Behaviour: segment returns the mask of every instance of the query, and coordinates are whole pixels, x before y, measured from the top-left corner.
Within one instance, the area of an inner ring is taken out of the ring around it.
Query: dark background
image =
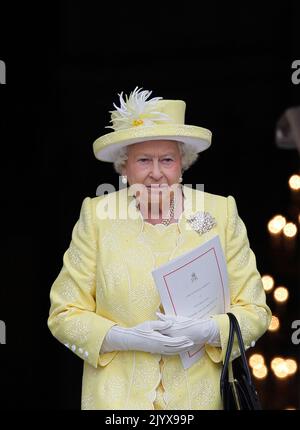
[[[80,396],[82,364],[79,359],[54,339],[47,328],[49,305],[49,291],[62,265],[62,257],[70,242],[72,229],[78,217],[83,197],[95,195],[97,186],[106,181],[118,186],[118,178],[111,165],[94,159],[92,144],[95,138],[105,133],[110,118],[108,113],[119,92],[129,93],[137,86],[153,90],[153,96],[185,100],[187,104],[186,123],[208,127],[213,133],[213,144],[184,175],[184,184],[204,183],[205,191],[226,196],[233,195],[237,201],[239,212],[247,227],[250,244],[256,255],[259,272],[273,274],[277,285],[283,284],[289,288],[290,296],[288,303],[279,307],[268,293],[268,304],[281,319],[282,327],[278,333],[267,333],[257,344],[255,351],[265,354],[269,375],[264,381],[256,381],[265,409],[300,408],[300,372],[284,381],[277,381],[268,365],[275,355],[294,358],[299,362],[300,347],[291,343],[291,321],[300,319],[299,246],[291,254],[281,247],[273,250],[266,228],[268,220],[278,212],[292,220],[300,205],[293,200],[288,187],[289,176],[300,171],[298,151],[278,149],[275,144],[275,126],[280,116],[288,107],[300,104],[300,85],[292,85],[292,61],[300,59],[299,4],[289,1],[261,2],[181,2],[177,7],[173,2],[123,3],[78,2],[70,1],[1,5],[0,26],[0,59],[6,62],[7,84],[0,85],[1,198],[1,258],[0,319],[6,322],[7,342],[0,350],[1,409],[80,409]]]

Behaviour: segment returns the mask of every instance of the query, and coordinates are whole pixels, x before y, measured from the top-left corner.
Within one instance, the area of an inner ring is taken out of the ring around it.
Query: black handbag
[[[261,410],[261,404],[257,392],[253,383],[245,352],[245,349],[238,321],[233,313],[227,313],[230,323],[228,343],[227,349],[221,374],[220,387],[224,410]],[[235,335],[237,336],[241,356],[230,362],[230,359]]]

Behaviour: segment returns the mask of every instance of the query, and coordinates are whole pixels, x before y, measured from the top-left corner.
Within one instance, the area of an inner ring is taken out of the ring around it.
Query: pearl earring
[[[179,181],[179,183],[181,183],[183,179],[182,176],[180,176]]]
[[[122,175],[121,177],[121,181],[123,184],[127,184],[127,176],[126,175]]]

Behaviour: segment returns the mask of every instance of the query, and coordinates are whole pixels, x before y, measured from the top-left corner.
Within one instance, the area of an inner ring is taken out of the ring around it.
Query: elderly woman
[[[203,320],[192,320],[164,314],[159,294],[151,273],[154,269],[204,243],[215,235],[219,236],[227,264],[231,311],[238,319],[246,348],[255,345],[255,341],[267,330],[271,318],[254,254],[250,248],[245,225],[239,216],[234,198],[218,196],[182,185],[182,175],[197,159],[199,153],[210,146],[211,134],[209,130],[184,124],[185,104],[182,100],[164,100],[158,97],[149,99],[151,92],[135,89],[127,98],[120,94],[120,103],[111,113],[112,131],[94,141],[94,152],[97,159],[113,163],[116,171],[122,175],[123,188],[108,194],[83,200],[79,218],[73,230],[71,243],[63,258],[63,266],[51,289],[51,305],[48,326],[55,337],[84,361],[82,396],[82,409],[223,409],[220,394],[220,375],[228,338],[229,319],[226,313],[213,315]],[[196,345],[204,346],[205,352],[201,359],[187,369],[183,367],[179,354],[191,350]],[[191,228],[189,215],[199,208],[199,200],[203,211],[215,221],[196,231]],[[234,345],[233,357],[238,354],[238,347]]]

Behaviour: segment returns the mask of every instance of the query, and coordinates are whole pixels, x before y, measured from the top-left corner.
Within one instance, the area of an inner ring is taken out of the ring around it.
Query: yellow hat
[[[143,91],[137,88],[123,99],[123,93],[119,94],[120,102],[120,106],[113,105],[117,109],[110,112],[112,125],[105,128],[111,128],[115,131],[106,134],[96,139],[93,144],[93,150],[96,158],[102,161],[114,162],[117,154],[120,148],[134,143],[152,140],[172,140],[182,142],[194,148],[197,153],[205,150],[210,146],[212,134],[210,130],[196,126],[188,125],[184,124],[186,103],[181,100],[165,100],[160,97],[149,99],[152,91]]]

